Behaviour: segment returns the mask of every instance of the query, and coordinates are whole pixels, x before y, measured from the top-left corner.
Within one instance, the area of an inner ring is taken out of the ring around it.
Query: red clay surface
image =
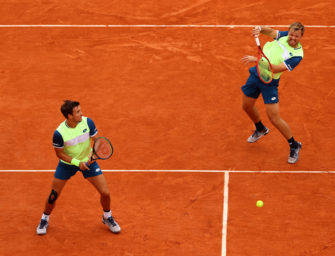
[[[319,255],[326,256],[335,255],[335,236],[333,231],[335,227],[333,220],[335,216],[334,211],[335,206],[333,195],[335,176],[330,174],[230,174],[229,212],[227,250],[227,255],[265,255],[280,256],[284,255],[293,256],[315,256]],[[264,201],[264,208],[257,208],[255,202],[260,199]]]
[[[109,254],[116,255],[219,255],[221,248],[222,216],[223,198],[223,176],[219,173],[202,173],[194,174],[176,173],[172,174],[164,173],[109,173],[105,174],[112,194],[112,210],[122,229],[120,235],[114,235],[102,223],[102,211],[99,202],[99,196],[92,186],[78,174],[69,181],[57,202],[57,205],[50,218],[50,224],[47,236],[36,236],[35,231],[43,210],[43,202],[49,191],[49,184],[52,178],[52,173],[24,173],[18,174],[0,173],[1,227],[0,235],[1,241],[0,254],[5,256],[18,255],[103,255]]]
[[[258,104],[263,115],[263,121],[271,130],[269,135],[258,143],[250,145],[245,141],[254,128],[241,108],[241,86],[248,78],[248,67],[241,64],[240,56],[255,53],[254,41],[250,36],[250,29],[220,29],[216,28],[180,29],[137,28],[132,29],[76,28],[2,28],[4,39],[0,46],[7,51],[1,53],[1,82],[3,90],[1,97],[2,131],[0,139],[6,153],[1,154],[1,169],[54,169],[57,162],[51,145],[53,132],[63,120],[59,109],[64,99],[78,99],[81,103],[84,114],[94,119],[100,133],[111,139],[115,147],[115,155],[112,161],[103,163],[104,169],[196,169],[221,170],[225,169],[248,170],[332,170],[335,163],[333,129],[335,95],[331,83],[335,57],[335,49],[330,43],[335,31],[322,29],[307,29],[303,43],[305,48],[305,59],[293,72],[283,74],[280,89],[280,102],[282,116],[291,126],[294,136],[303,143],[300,162],[292,166],[287,164],[289,147],[285,140],[266,118],[261,98]],[[316,69],[322,63],[324,71],[318,73]],[[321,41],[319,37],[329,38],[329,43]]]
[[[292,72],[283,74],[279,88],[281,114],[291,127],[295,138],[304,143],[297,165],[287,165],[288,144],[266,118],[261,98],[258,103],[265,123],[272,131],[258,143],[250,145],[245,141],[254,128],[241,108],[241,87],[248,77],[248,68],[239,61],[244,54],[256,54],[257,50],[249,28],[0,28],[2,36],[0,58],[0,115],[1,170],[54,170],[58,162],[52,147],[52,134],[63,119],[59,110],[64,99],[80,100],[84,114],[94,120],[100,134],[110,138],[115,148],[115,155],[108,161],[100,162],[102,169],[183,170],[242,170],[333,171],[335,162],[334,123],[335,111],[334,74],[335,59],[334,28],[307,28],[302,42],[305,53],[304,61]],[[7,255],[144,255],[221,255],[221,242],[224,174],[220,173],[105,173],[112,195],[112,210],[124,231],[118,236],[111,234],[101,223],[101,212],[97,192],[78,174],[67,184],[52,215],[47,236],[38,237],[35,232],[52,179],[52,173],[20,173],[0,172],[0,255]],[[334,190],[332,174],[235,174],[230,174],[227,252],[228,256],[257,255],[334,256]],[[32,1],[6,1],[0,10],[0,24],[272,24],[285,25],[297,20],[307,25],[333,25],[335,10],[330,1],[285,1],[268,3],[251,1],[192,1],[172,2],[134,1],[64,2]],[[266,205],[261,209],[255,208],[255,201],[261,198]],[[262,44],[268,39],[261,36]]]

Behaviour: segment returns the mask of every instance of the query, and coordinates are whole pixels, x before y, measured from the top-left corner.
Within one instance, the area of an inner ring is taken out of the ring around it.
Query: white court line
[[[103,170],[103,172],[118,172],[131,173],[142,172],[146,173],[155,172],[179,173],[262,173],[283,174],[335,174],[335,171],[290,171],[286,170],[282,171],[268,170],[255,171],[247,170]],[[23,172],[34,173],[51,172],[55,172],[55,170],[0,170],[0,173],[7,173]]]
[[[226,256],[227,248],[226,250],[227,239],[227,235],[228,217],[228,194],[229,188],[228,190],[229,182],[229,172],[225,172],[224,185],[224,192],[223,209],[223,213],[222,232],[222,239],[221,256]]]
[[[0,28],[245,28],[254,27],[257,25],[222,25],[200,24],[178,25],[148,24],[128,24],[130,25],[122,24],[119,25],[115,24],[96,24],[98,25],[90,24],[33,24],[1,24]],[[335,28],[335,25],[305,25],[305,27],[310,28]],[[288,29],[289,25],[264,25],[260,24],[263,26],[276,27],[284,27]]]

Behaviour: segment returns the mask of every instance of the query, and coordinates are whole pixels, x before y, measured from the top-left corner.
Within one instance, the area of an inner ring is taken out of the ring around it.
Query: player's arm
[[[273,64],[272,65],[273,73],[278,73],[283,72],[288,70],[287,67],[284,62],[282,63],[277,65]]]
[[[92,119],[91,118],[87,118],[87,121],[89,128],[90,131],[89,132],[91,140],[91,141],[93,144],[93,146],[95,142],[98,137],[98,132],[96,127]],[[91,160],[91,159],[93,152],[94,151],[92,151],[89,157],[88,165],[89,165],[96,161],[95,160]]]
[[[91,118],[87,118],[87,123],[89,127],[89,134],[92,142],[94,143],[98,137],[98,132],[96,127],[92,119]]]
[[[256,63],[257,61],[257,57],[248,55],[246,56],[245,56],[241,59],[242,63],[247,64],[252,63]]]
[[[97,133],[93,136],[91,136],[91,138],[93,142],[94,143],[98,137],[99,137]]]
[[[98,135],[98,133],[97,129],[92,119],[91,118],[87,118],[87,122],[89,129],[89,133],[91,140],[92,138],[93,144],[98,137],[97,133]]]
[[[54,148],[55,150],[56,156],[60,159],[66,162],[71,163],[73,158],[65,153],[64,150],[64,148]],[[89,170],[89,168],[86,164],[85,162],[80,162],[79,165],[80,170]]]
[[[278,65],[272,64],[271,64],[273,71],[273,73],[278,73],[288,70],[288,69],[284,62]],[[246,64],[251,63],[256,63],[257,61],[257,57],[251,56],[245,56],[242,58],[242,62]]]
[[[273,64],[272,65],[273,73],[278,73],[288,70],[288,69],[285,63],[284,62],[282,63],[277,65]],[[257,57],[253,56],[244,56],[241,60],[242,62],[246,64],[251,63],[256,63],[257,61]]]
[[[87,163],[88,166],[92,164],[94,161],[95,163],[95,159],[92,160],[93,151],[92,150],[89,156],[89,159]],[[91,142],[93,146],[95,142],[98,137],[98,136],[97,132],[94,136],[91,136]]]
[[[283,72],[288,70],[289,71],[293,71],[294,68],[297,67],[300,62],[301,62],[302,58],[301,56],[295,56],[286,60],[282,63],[278,65],[276,65],[272,64],[273,69],[274,73],[276,73]]]
[[[253,35],[256,37],[258,37],[260,33],[270,37],[274,39],[276,39],[278,34],[278,30],[276,30],[270,27],[264,26],[256,26],[252,31]]]

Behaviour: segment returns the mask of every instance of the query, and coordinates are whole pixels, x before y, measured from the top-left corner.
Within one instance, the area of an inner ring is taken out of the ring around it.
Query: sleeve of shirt
[[[54,133],[53,138],[53,144],[54,148],[63,148],[64,146],[64,142],[62,137],[60,133],[56,130]]]
[[[284,61],[285,64],[288,70],[291,71],[299,64],[302,59],[302,57],[296,56],[294,57],[293,57]]]
[[[87,121],[90,131],[90,135],[91,137],[96,135],[98,131],[97,130],[97,129],[92,119],[88,118],[87,117]]]
[[[276,40],[278,40],[280,38],[288,35],[288,31],[278,31]]]

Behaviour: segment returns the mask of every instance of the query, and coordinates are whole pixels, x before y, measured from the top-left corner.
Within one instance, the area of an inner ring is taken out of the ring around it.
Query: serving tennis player
[[[279,111],[279,106],[278,89],[280,77],[284,71],[292,71],[301,61],[303,57],[303,49],[300,42],[304,33],[304,26],[299,22],[295,22],[289,26],[288,31],[279,31],[269,27],[262,26],[258,26],[252,30],[253,36],[257,38],[261,33],[274,39],[274,40],[265,44],[263,48],[263,51],[270,61],[273,71],[273,78],[270,84],[263,83],[259,77],[256,66],[249,68],[250,75],[245,85],[242,86],[243,96],[243,109],[255,125],[256,129],[252,135],[247,140],[250,144],[259,140],[260,138],[269,133],[269,130],[261,121],[260,115],[255,103],[261,93],[262,95],[268,117],[272,123],[288,141],[290,148],[288,163],[293,164],[297,162],[299,158],[299,152],[302,146],[302,143],[294,139],[290,127],[281,117]],[[241,61],[247,64],[257,62],[257,57],[253,56],[244,56]]]

